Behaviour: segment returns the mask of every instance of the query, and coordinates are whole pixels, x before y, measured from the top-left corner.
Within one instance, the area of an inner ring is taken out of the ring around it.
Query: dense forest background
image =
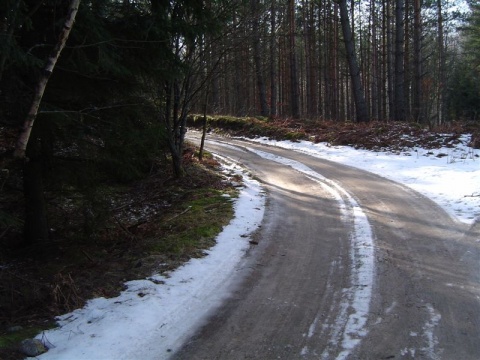
[[[187,116],[191,112],[341,122],[408,121],[431,127],[458,121],[476,120],[480,106],[479,71],[480,7],[476,1],[418,0],[315,0],[257,0],[114,1],[4,0],[0,5],[0,67],[1,191],[16,189],[24,193],[24,240],[30,244],[49,237],[45,190],[74,188],[83,192],[94,203],[98,184],[110,181],[127,183],[170,165],[176,178],[184,175],[182,163]],[[4,208],[0,213],[3,232],[19,222]]]

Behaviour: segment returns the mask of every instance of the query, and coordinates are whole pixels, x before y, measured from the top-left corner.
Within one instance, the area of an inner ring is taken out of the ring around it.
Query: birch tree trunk
[[[18,158],[25,158],[25,154],[31,133],[46,86],[51,75],[69,36],[71,30],[74,23],[80,2],[80,0],[72,0],[70,3],[65,21],[57,43],[50,54],[43,69],[41,76],[37,83],[34,94],[31,106],[25,120],[15,148],[14,156]]]

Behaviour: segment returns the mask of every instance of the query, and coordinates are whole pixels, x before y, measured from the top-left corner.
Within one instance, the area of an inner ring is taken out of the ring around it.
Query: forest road
[[[205,147],[210,151],[241,163],[263,183],[267,193],[267,205],[262,225],[254,237],[259,245],[253,245],[238,270],[231,296],[171,358],[176,359],[480,359],[480,230],[478,224],[470,227],[456,222],[433,202],[412,190],[374,174],[300,153],[250,142],[210,136]],[[198,133],[188,137],[198,142]]]

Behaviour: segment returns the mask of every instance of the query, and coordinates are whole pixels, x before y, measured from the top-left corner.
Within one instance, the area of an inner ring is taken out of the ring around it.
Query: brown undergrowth
[[[420,146],[429,149],[438,148],[442,146],[454,146],[462,134],[468,133],[472,134],[471,143],[472,147],[480,148],[480,122],[469,123],[461,122],[455,122],[432,128],[415,123],[399,122],[389,122],[373,121],[366,123],[343,122],[337,121],[295,119],[239,118],[224,116],[208,117],[208,125],[209,129],[234,136],[256,137],[263,136],[278,140],[308,140],[316,142],[325,142],[331,145],[349,145],[358,148],[376,151],[384,150],[396,152],[406,150],[416,146]],[[203,116],[190,115],[189,124],[194,127],[201,128]]]

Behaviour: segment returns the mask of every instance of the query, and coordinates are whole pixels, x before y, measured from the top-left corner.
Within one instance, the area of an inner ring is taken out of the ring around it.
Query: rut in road
[[[376,358],[467,359],[480,359],[479,257],[478,228],[465,229],[431,201],[409,189],[370,173],[291,151],[233,140],[228,143],[208,142],[209,150],[240,161],[263,181],[269,193],[268,205],[263,225],[258,234],[259,246],[252,250],[247,259],[249,271],[239,271],[239,284],[230,298],[192,339],[179,351],[173,355],[173,359],[372,359]],[[375,247],[362,239],[373,239],[374,233]],[[372,226],[359,226],[362,221]]]

